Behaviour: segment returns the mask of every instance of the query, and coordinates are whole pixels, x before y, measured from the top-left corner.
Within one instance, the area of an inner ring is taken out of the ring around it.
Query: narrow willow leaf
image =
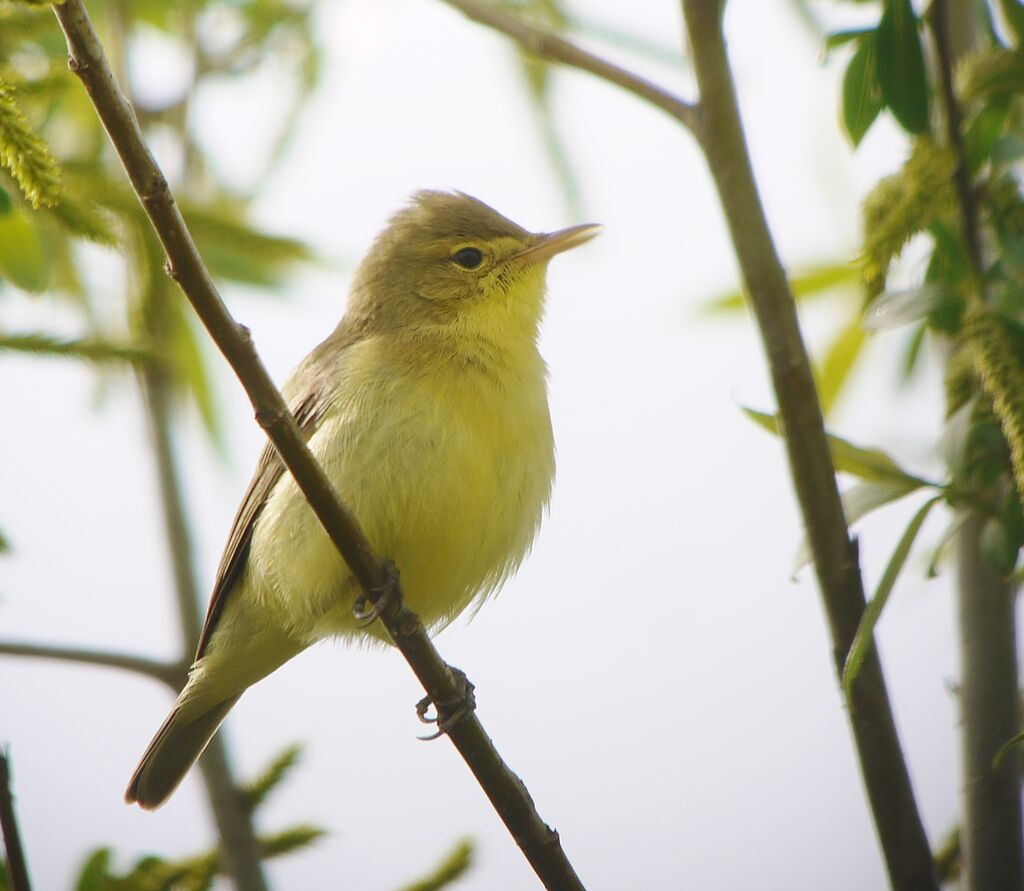
[[[472,865],[474,850],[474,842],[469,838],[459,841],[453,849],[434,870],[431,874],[403,887],[400,891],[439,891],[449,886],[464,875]]]
[[[936,578],[939,574],[938,565],[946,550],[953,541],[968,517],[967,512],[959,512],[943,532],[934,548],[926,570],[926,575],[928,579]]]
[[[301,744],[293,744],[282,751],[268,766],[263,773],[245,785],[242,790],[250,809],[256,809],[263,803],[271,791],[276,788],[298,761],[302,750]]]
[[[999,138],[993,147],[991,154],[992,162],[1000,164],[1011,164],[1024,157],[1024,138],[1016,134],[1009,134]]]
[[[834,32],[827,35],[824,44],[826,52],[837,48],[853,41],[858,41],[863,38],[874,33],[874,28],[861,28]]]
[[[19,334],[11,334],[0,332],[0,351],[7,350],[39,355],[74,358],[95,362],[118,361],[136,363],[144,362],[154,358],[154,354],[145,348],[95,339],[66,339],[39,332]]]
[[[880,450],[860,447],[836,435],[828,434],[827,438],[836,470],[848,473],[870,482],[884,482],[920,485],[935,485],[935,484],[909,473],[899,466],[895,460]],[[780,433],[779,424],[776,416],[746,407],[741,407],[747,416],[761,427],[777,435]]]
[[[883,100],[903,127],[912,134],[926,133],[929,128],[928,88],[924,57],[918,27],[918,21],[911,4],[911,0],[885,0],[884,9],[878,28],[876,40],[878,79]]]
[[[873,332],[890,329],[923,319],[929,315],[948,295],[947,290],[937,285],[925,285],[915,288],[884,292],[874,299],[864,314],[863,326]]]
[[[853,686],[874,639],[874,630],[917,536],[931,509],[944,498],[940,495],[927,500],[914,515],[900,539],[888,563],[872,599],[866,606],[844,665],[842,683],[847,702],[853,708],[852,695]]]
[[[112,883],[109,870],[112,853],[109,848],[99,848],[89,854],[82,866],[75,887],[75,891],[109,891]]]
[[[835,289],[858,286],[860,279],[859,269],[855,264],[845,261],[838,261],[816,265],[789,277],[789,282],[794,298],[798,303],[827,294]],[[703,305],[700,311],[702,315],[726,315],[744,310],[746,304],[744,294],[741,290],[733,290],[712,298]]]
[[[906,383],[911,379],[916,369],[928,329],[926,324],[922,323],[918,325],[907,342],[904,352],[900,368],[901,382]]]
[[[999,7],[1003,17],[1012,33],[1018,48],[1024,47],[1024,7],[1019,0],[999,0]]]
[[[964,141],[969,171],[975,175],[992,158],[994,150],[1005,128],[1010,106],[1009,100],[998,98],[984,104],[970,122],[964,132]]]
[[[1000,747],[993,760],[992,767],[992,771],[997,771],[1005,758],[1014,747],[1024,744],[1024,731],[1013,737]]]
[[[39,233],[36,227],[20,209],[14,208],[12,212],[0,217],[0,278],[6,279],[16,286],[30,293],[39,293],[45,290],[50,280]]]
[[[843,80],[842,95],[843,123],[854,147],[858,146],[884,106],[881,89],[879,85],[874,34],[870,34],[862,39],[858,48],[848,64]]]
[[[10,540],[4,533],[3,530],[0,530],[0,554],[9,554],[12,548]]]
[[[837,334],[828,348],[817,371],[816,380],[823,413],[827,416],[833,409],[848,380],[866,341],[865,329],[859,317],[855,315]]]
[[[924,483],[903,483],[887,482],[881,483],[864,482],[856,484],[841,494],[841,498],[847,525],[851,526],[876,509],[899,500],[920,489]],[[801,542],[795,559],[792,574],[794,575],[811,562],[812,556],[806,535]]]

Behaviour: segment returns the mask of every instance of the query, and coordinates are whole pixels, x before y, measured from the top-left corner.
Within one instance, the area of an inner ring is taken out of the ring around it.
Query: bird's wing
[[[256,469],[238,509],[218,568],[208,609],[195,656],[196,662],[203,655],[229,595],[244,570],[255,525],[273,489],[286,469],[272,444],[268,442],[261,453]],[[340,325],[339,330],[310,354],[283,390],[289,407],[306,441],[312,436],[328,407],[332,385],[337,386],[337,381],[331,379],[340,373],[342,354],[360,338],[361,332],[347,331]],[[290,386],[293,380],[301,382],[297,389]]]

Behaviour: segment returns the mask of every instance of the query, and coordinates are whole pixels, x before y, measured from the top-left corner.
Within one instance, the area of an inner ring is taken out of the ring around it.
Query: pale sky
[[[779,443],[744,419],[739,406],[772,407],[762,353],[748,321],[702,318],[700,303],[737,283],[732,254],[705,166],[690,136],[659,112],[581,73],[558,73],[554,101],[583,197],[585,219],[569,218],[506,42],[431,0],[353,2],[322,5],[327,74],[285,162],[257,206],[262,223],[308,239],[333,262],[299,276],[282,299],[226,287],[225,296],[278,381],[334,325],[343,311],[348,272],[388,215],[418,188],[456,188],[474,194],[533,231],[592,221],[607,227],[600,239],[553,262],[543,339],[560,468],[549,515],[524,569],[469,623],[462,619],[438,638],[440,652],[476,682],[480,718],[591,889],[743,889],[863,891],[886,883],[858,774],[815,584],[807,572],[790,579],[800,528]],[[302,762],[259,814],[266,832],[310,820],[331,833],[311,850],[268,865],[276,888],[392,890],[426,872],[463,835],[478,840],[477,864],[460,889],[538,888],[524,860],[447,740],[422,744],[412,705],[422,694],[397,652],[353,650],[325,642],[246,693],[224,727],[242,775],[251,775],[294,740],[307,745]],[[0,561],[0,635],[172,657],[178,642],[153,473],[136,387],[128,376],[113,381],[97,405],[95,376],[74,365],[0,356],[2,526],[17,550]],[[4,658],[0,663],[0,736],[10,747],[30,868],[41,891],[68,887],[87,850],[111,844],[124,867],[142,853],[190,854],[211,843],[211,823],[196,775],[155,815],[122,804],[127,778],[171,701],[156,682],[108,670]],[[781,0],[732,0],[727,26],[742,106],[766,205],[785,262],[791,269],[856,255],[859,195],[903,158],[903,143],[884,120],[854,156],[838,129],[838,79],[845,56],[823,66],[815,43]],[[959,788],[954,607],[947,578],[925,584],[922,568],[944,525],[936,511],[881,621],[880,641],[903,744],[929,837],[937,842],[957,820]],[[935,471],[941,404],[937,361],[914,388],[896,390],[896,370],[906,331],[878,335],[833,425],[858,442],[883,446],[916,470]],[[208,588],[237,503],[263,440],[240,389],[220,363],[218,397],[227,430],[226,458],[213,453],[194,424],[178,442],[194,529],[200,588]],[[241,183],[259,169],[261,118],[276,89],[269,74],[243,94],[231,83],[202,98],[197,120],[227,171]],[[579,15],[673,47],[681,31],[678,3],[573,3]],[[867,588],[872,588],[918,498],[864,522],[860,530]],[[11,330],[64,325],[51,302],[0,301],[0,325]],[[139,60],[151,85],[173,76],[174,59],[154,49]],[[807,319],[817,344],[842,318],[825,305]],[[688,95],[686,72],[644,62],[638,66]],[[100,256],[96,276],[117,268]]]

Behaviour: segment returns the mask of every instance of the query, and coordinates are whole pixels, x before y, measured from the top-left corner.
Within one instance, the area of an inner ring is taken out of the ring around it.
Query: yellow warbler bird
[[[556,254],[591,239],[601,227],[586,224],[548,234],[531,234],[472,196],[424,190],[392,218],[356,271],[346,314],[334,332],[300,363],[282,390],[313,452],[341,497],[350,506],[378,553],[391,557],[401,572],[407,603],[433,631],[442,628],[470,604],[484,599],[519,565],[531,545],[549,497],[554,471],[554,453],[546,390],[546,367],[537,349],[548,261]],[[387,637],[377,622],[363,629],[351,612],[359,587],[270,444],[266,445],[237,513],[217,573],[205,624],[189,679],[130,780],[125,800],[151,810],[170,797],[244,690],[322,637]]]

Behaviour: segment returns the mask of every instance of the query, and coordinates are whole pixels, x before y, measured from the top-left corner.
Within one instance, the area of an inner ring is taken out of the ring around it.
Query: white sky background
[[[700,301],[735,284],[734,262],[709,177],[691,138],[664,115],[581,73],[558,73],[554,101],[585,204],[585,221],[568,217],[507,43],[430,0],[322,4],[328,74],[285,163],[258,206],[260,220],[307,238],[337,264],[301,275],[285,299],[225,291],[278,381],[335,324],[343,310],[349,265],[408,194],[421,187],[462,188],[535,231],[593,220],[608,227],[599,240],[552,263],[542,348],[547,360],[560,471],[549,515],[529,562],[472,623],[458,622],[437,640],[442,654],[476,682],[480,717],[591,889],[865,889],[885,887],[884,875],[837,689],[817,590],[808,574],[789,580],[800,528],[779,444],[743,418],[738,405],[771,406],[763,357],[748,321],[699,318]],[[329,643],[314,648],[247,693],[225,726],[241,774],[250,776],[293,740],[307,743],[303,762],[259,813],[264,831],[310,820],[331,830],[318,846],[268,866],[277,888],[390,890],[422,874],[464,834],[478,840],[478,863],[460,888],[536,888],[528,867],[450,744],[416,742],[418,685],[397,653],[352,651]],[[95,409],[95,378],[80,366],[0,357],[2,524],[17,550],[0,562],[0,635],[171,656],[178,645],[157,497],[137,393],[127,376]],[[191,854],[211,842],[211,821],[196,776],[156,815],[122,805],[128,775],[171,702],[162,686],[131,674],[6,658],[0,664],[0,735],[10,744],[23,831],[36,884],[43,891],[68,887],[87,849],[112,844],[125,866],[143,852]],[[902,141],[885,121],[854,157],[837,129],[839,63],[821,66],[816,45],[782,1],[733,0],[727,23],[740,98],[768,213],[786,264],[792,268],[857,252],[859,194],[902,158]],[[959,780],[955,703],[945,687],[957,674],[954,610],[947,578],[924,585],[922,567],[943,526],[936,512],[882,621],[880,638],[902,738],[929,836],[937,841],[957,820]],[[833,425],[859,442],[882,444],[914,468],[931,471],[942,402],[933,360],[930,383],[897,393],[894,380],[905,331],[879,335]],[[262,439],[240,389],[221,365],[218,393],[228,435],[226,462],[214,455],[194,427],[180,441],[202,589],[206,589]],[[270,74],[242,96],[233,84],[204,97],[196,112],[227,173],[243,182],[260,166],[262,118],[276,99]],[[624,4],[593,0],[577,12],[672,47],[681,31],[677,3]],[[863,523],[861,548],[870,589],[917,500]],[[13,330],[54,323],[52,303],[0,303],[0,322]],[[809,320],[819,343],[839,318],[819,309]],[[155,51],[144,60],[154,81],[173,75]],[[686,91],[683,74],[641,64]]]

